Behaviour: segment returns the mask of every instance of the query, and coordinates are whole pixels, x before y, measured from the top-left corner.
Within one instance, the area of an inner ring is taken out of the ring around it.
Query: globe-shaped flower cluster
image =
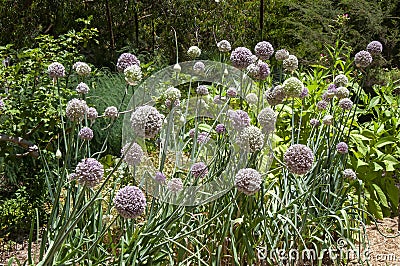
[[[132,166],[136,166],[140,164],[142,159],[144,155],[144,153],[140,145],[136,143],[126,143],[121,150],[121,153],[123,157],[124,155],[123,159],[128,165]]]
[[[134,65],[140,65],[140,61],[138,60],[136,56],[130,53],[122,53],[118,59],[117,64],[117,68],[119,72],[124,72],[127,67]]]
[[[235,177],[234,184],[235,187],[240,191],[246,194],[247,195],[252,195],[259,191],[261,187],[262,179],[261,175],[257,170],[250,168],[245,168],[239,170]]]
[[[91,69],[89,65],[87,63],[81,62],[76,62],[73,66],[73,68],[77,73],[80,76],[87,76],[91,73]]]
[[[372,60],[373,60],[371,55],[368,51],[362,50],[355,55],[355,59],[354,60],[357,67],[364,68],[368,67],[372,62]]]
[[[262,109],[258,115],[257,118],[260,125],[265,133],[269,133],[273,132],[275,128],[275,124],[277,119],[277,116],[273,109],[269,108],[271,107],[267,107],[263,109]]]
[[[284,155],[284,161],[289,171],[290,172],[294,174],[301,175],[306,174],[312,167],[314,159],[314,156],[312,150],[308,147],[304,145],[300,144],[295,144],[290,146],[287,150]]]
[[[273,54],[274,53],[274,49],[272,45],[268,42],[267,41],[264,41],[257,43],[254,49],[255,51],[255,55],[262,60],[266,60],[270,58]]]
[[[218,41],[217,46],[219,51],[222,52],[227,52],[231,51],[231,45],[228,40],[223,40],[219,42]]]
[[[249,126],[245,128],[244,128],[239,137],[239,144],[243,147],[250,149],[251,152],[259,151],[263,148],[264,142],[264,136],[259,128],[254,126]]]
[[[253,57],[252,59],[253,54],[252,53],[248,48],[244,47],[237,47],[236,49],[232,51],[230,59],[232,63],[233,66],[237,68],[242,70],[246,68],[252,63],[253,63]]]
[[[290,72],[291,72],[295,71],[298,67],[298,61],[297,57],[293,55],[289,55],[286,59],[283,60],[283,65],[284,69]]]
[[[78,137],[83,140],[90,140],[92,139],[94,135],[92,129],[91,129],[88,127],[83,127],[80,131],[79,130]]]
[[[304,86],[302,82],[298,79],[295,77],[291,77],[287,79],[286,79],[283,84],[282,86],[286,96],[289,97],[298,97],[300,96]]]
[[[85,101],[84,100],[74,99],[76,98],[72,99],[67,103],[66,112],[66,116],[72,121],[78,121],[76,122],[82,121],[84,117],[88,110],[88,107]]]
[[[53,62],[48,66],[48,70],[47,70],[50,77],[54,79],[60,78],[65,76],[65,67],[61,64],[57,62]]]
[[[93,187],[98,184],[103,177],[104,173],[104,169],[101,163],[99,163],[96,159],[92,158],[87,158],[79,162],[75,169],[74,178],[75,179],[82,185],[88,186],[89,187]]]
[[[156,108],[148,105],[138,107],[132,114],[131,119],[131,124],[132,128],[136,134],[138,136],[146,138],[154,138],[159,132],[162,126],[164,118],[164,115],[160,114]]]
[[[141,68],[139,65],[134,64],[127,67],[126,67],[124,71],[125,79],[128,84],[133,86],[137,84],[141,81],[142,77],[142,73]]]
[[[138,187],[134,186],[126,186],[119,190],[116,195],[114,199],[114,206],[118,212],[121,216],[128,219],[132,219],[137,217],[141,215],[144,211],[146,206],[146,199],[142,191]]]

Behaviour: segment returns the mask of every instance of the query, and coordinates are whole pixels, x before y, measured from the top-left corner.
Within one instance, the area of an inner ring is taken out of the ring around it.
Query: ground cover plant
[[[356,53],[339,40],[322,55],[318,64],[303,67],[296,56],[282,47],[274,47],[267,41],[258,42],[253,48],[233,47],[228,40],[220,40],[215,47],[206,47],[219,57],[219,61],[199,60],[203,51],[196,45],[185,50],[185,61],[179,60],[178,43],[175,38],[176,62],[155,72],[152,64],[131,53],[122,53],[115,60],[116,74],[103,73],[83,61],[76,49],[80,40],[90,40],[93,30],[67,36],[73,41],[63,56],[55,57],[64,48],[56,42],[49,45],[54,57],[47,58],[46,50],[29,51],[28,57],[46,59],[22,61],[35,66],[25,71],[5,63],[0,71],[6,74],[1,82],[8,84],[1,101],[1,117],[9,129],[3,133],[5,152],[14,156],[16,162],[22,152],[29,161],[24,165],[37,175],[40,190],[35,188],[42,197],[34,206],[23,187],[17,185],[19,196],[3,205],[4,217],[29,229],[28,257],[24,263],[28,265],[194,265],[294,265],[298,264],[337,265],[353,261],[365,265],[369,263],[368,255],[359,252],[368,248],[365,236],[365,224],[370,221],[397,212],[399,195],[395,173],[399,168],[398,124],[398,97],[394,88],[397,81],[373,88],[375,95],[365,89],[376,61],[382,59],[382,44],[375,40]],[[22,215],[16,210],[12,219],[6,211],[22,205],[27,211]],[[35,116],[20,113],[35,109],[41,107]],[[41,246],[36,254],[31,248],[33,241]],[[40,129],[37,135],[30,134],[32,127]],[[12,141],[14,134],[25,138]],[[17,87],[22,97],[17,101]],[[19,122],[27,118],[32,124]],[[11,226],[2,226],[0,230],[8,230]],[[27,198],[25,204],[18,201]]]

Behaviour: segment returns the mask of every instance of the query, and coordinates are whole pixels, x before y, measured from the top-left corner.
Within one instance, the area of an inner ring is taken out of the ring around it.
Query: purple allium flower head
[[[339,142],[336,147],[337,152],[343,154],[347,154],[348,152],[348,145],[344,142]]]
[[[76,88],[76,91],[81,94],[87,94],[89,91],[90,90],[88,85],[85,83],[82,82],[78,84]]]
[[[357,177],[356,173],[351,169],[346,169],[343,171],[343,175],[346,179],[347,178],[351,180],[355,180]]]
[[[266,60],[270,58],[273,54],[274,53],[274,49],[272,45],[268,42],[264,41],[257,43],[254,49],[255,51],[255,55],[262,60]]]
[[[344,98],[339,100],[339,106],[344,110],[351,110],[353,105],[353,101],[352,103],[351,99],[347,98]]]
[[[203,62],[199,61],[195,63],[193,67],[193,70],[197,73],[204,73],[205,71],[205,64]]]
[[[138,84],[142,79],[142,73],[141,68],[139,65],[133,64],[135,65],[131,65],[125,68],[124,72],[125,78],[125,80],[128,84],[133,86]]]
[[[322,100],[326,101],[327,102],[328,102],[334,98],[335,94],[334,92],[330,91],[325,91],[322,96]]]
[[[372,60],[373,60],[371,55],[369,52],[362,50],[355,55],[355,59],[354,60],[357,67],[364,68],[368,67],[372,62]]]
[[[281,85],[277,85],[272,89],[268,90],[265,95],[266,99],[269,104],[273,106],[283,103],[283,102],[286,97],[285,91]]]
[[[295,77],[291,77],[287,79],[286,79],[283,84],[282,86],[286,96],[289,97],[298,97],[300,96],[304,86],[302,82],[298,79]]]
[[[173,178],[169,180],[167,184],[167,188],[172,192],[178,192],[182,190],[183,188],[183,183],[181,179],[179,178]]]
[[[258,115],[257,118],[260,125],[263,129],[264,132],[269,133],[273,132],[275,128],[275,125],[277,117],[276,113],[271,108],[267,107],[263,109],[262,109]]]
[[[82,62],[76,62],[75,64],[74,62],[73,68],[77,73],[80,76],[88,76],[90,74],[91,70],[90,66],[86,63]]]
[[[104,116],[108,118],[115,119],[119,117],[119,113],[117,108],[114,106],[109,106],[111,107],[107,107],[104,112]]]
[[[234,186],[240,191],[246,194],[247,195],[252,195],[259,191],[261,187],[262,179],[261,174],[257,171],[255,169],[249,168],[243,168],[245,169],[240,169],[236,175],[235,174]]]
[[[84,159],[81,159],[83,160],[77,164],[75,171],[75,179],[82,185],[84,185],[89,187],[93,187],[100,182],[100,181],[103,177],[104,171],[102,164],[97,161],[96,159],[92,158],[88,158]]]
[[[337,90],[337,88],[335,84],[330,84],[327,89],[327,92],[336,94]]]
[[[283,60],[283,65],[284,69],[291,72],[295,71],[298,67],[298,61],[297,57],[293,55],[289,55],[288,58]]]
[[[114,205],[119,214],[124,218],[128,219],[132,219],[137,217],[141,215],[144,211],[146,206],[146,199],[142,191],[138,187],[134,186],[126,186],[119,190],[116,195],[114,199]]]
[[[226,91],[227,97],[231,98],[235,98],[237,95],[237,90],[235,88],[232,87],[228,88],[227,93]]]
[[[230,58],[231,61],[233,66],[237,68],[242,70],[246,68],[252,63],[253,63],[253,59],[252,56],[253,56],[252,52],[248,49],[244,47],[239,47],[232,51]]]
[[[317,102],[317,109],[321,111],[323,110],[327,110],[326,109],[329,103],[325,100],[320,100],[322,101]]]
[[[348,97],[350,93],[348,89],[345,87],[339,87],[338,89],[337,87],[336,97],[339,99],[347,98]]]
[[[140,145],[136,143],[133,143],[131,146],[131,143],[126,143],[121,150],[121,153],[123,157],[124,155],[123,159],[127,164],[131,166],[135,166],[140,164],[142,159],[144,155],[144,153]]]
[[[265,80],[268,76],[270,74],[270,70],[268,64],[262,61],[258,61],[255,63],[250,64],[247,68],[248,74],[248,75],[253,78],[259,80]]]
[[[88,127],[84,127],[79,131],[78,136],[79,138],[83,140],[91,140],[93,137],[94,136],[93,133],[92,129],[91,129]]]
[[[219,95],[215,95],[213,101],[214,103],[219,105],[224,103],[226,99],[225,97]]]
[[[201,49],[197,46],[192,46],[188,49],[187,53],[189,57],[194,59],[195,58],[200,56],[201,54]]]
[[[63,65],[57,62],[53,62],[48,66],[48,70],[47,70],[50,77],[54,79],[55,79],[66,76],[65,75],[65,69]]]
[[[304,87],[299,97],[302,99],[304,99],[309,96],[309,91],[307,87]]]
[[[206,85],[199,85],[196,90],[196,93],[201,96],[208,95],[209,93],[208,89]]]
[[[238,110],[234,111],[235,110],[230,110],[227,112],[227,116],[230,120],[234,129],[239,130],[239,131],[250,125],[250,118],[247,112],[246,112],[242,110]]]
[[[88,107],[85,101],[83,100],[76,99],[72,99],[67,103],[66,112],[66,116],[72,121],[82,121],[84,117],[88,110]]]
[[[166,90],[165,90],[164,94],[166,99],[168,99],[172,101],[176,101],[174,100],[179,99],[181,98],[181,94],[180,90],[174,87],[170,87]]]
[[[193,128],[189,130],[189,136],[192,138],[194,138],[195,134],[195,130],[196,132],[195,128]]]
[[[281,61],[282,61],[289,58],[289,54],[290,55],[288,51],[284,49],[280,49],[275,52],[275,56],[276,60]]]
[[[206,164],[203,162],[198,162],[193,164],[190,170],[191,174],[196,178],[201,178],[205,177],[208,173],[208,169]]]
[[[251,152],[259,151],[263,148],[264,144],[264,135],[263,135],[261,130],[258,128],[254,126],[249,126],[245,128],[244,128],[241,133],[239,137],[238,141],[241,146],[241,147],[250,149]]]
[[[315,127],[320,125],[320,121],[317,119],[313,118],[310,120],[310,124],[314,127]]]
[[[381,53],[383,49],[382,44],[378,41],[374,41],[370,42],[367,46],[367,51],[372,55],[376,55]]]
[[[117,68],[119,72],[123,72],[126,68],[133,65],[137,65],[140,66],[140,62],[135,55],[134,55],[130,53],[122,53],[118,59],[117,64]]]
[[[209,139],[210,141],[210,136],[208,132],[202,132],[198,134],[197,139],[197,143],[201,144],[205,144],[208,143]]]
[[[89,120],[94,121],[96,118],[97,120],[98,114],[97,110],[93,107],[89,107],[87,113],[87,117]]]
[[[155,177],[154,175],[154,180],[159,183],[164,183],[166,179],[166,176],[161,172],[156,172]]]
[[[164,103],[166,107],[170,108],[172,105],[172,101],[170,99],[166,99]]]
[[[217,46],[219,51],[222,52],[229,52],[231,49],[231,45],[228,40],[223,40],[219,42],[218,41]]]
[[[284,161],[286,164],[289,171],[290,172],[298,175],[302,175],[307,173],[312,167],[313,162],[314,160],[314,156],[312,150],[308,147],[304,145],[300,144],[294,144],[288,148],[284,155]]]
[[[248,104],[257,104],[258,102],[258,96],[254,93],[250,93],[246,96],[246,100]]]
[[[175,105],[173,106],[180,106],[180,100],[178,99],[176,99],[173,104]]]
[[[131,125],[134,131],[138,136],[146,138],[153,138],[157,135],[161,128],[164,120],[164,115],[160,114],[154,106],[145,105],[139,107],[132,113],[131,120]]]
[[[335,87],[346,86],[348,83],[348,79],[344,74],[341,74],[337,75],[334,79],[334,84],[337,86]]]
[[[226,131],[225,125],[223,124],[217,124],[215,128],[215,131],[219,134],[225,133]]]
[[[332,125],[334,120],[334,117],[331,115],[325,115],[322,120],[323,124],[326,125]]]

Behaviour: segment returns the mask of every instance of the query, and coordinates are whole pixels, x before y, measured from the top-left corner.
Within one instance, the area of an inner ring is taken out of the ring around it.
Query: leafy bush
[[[24,197],[20,198],[16,192],[23,188],[29,198],[29,205],[42,211],[42,218],[46,216],[42,205],[47,197],[45,190],[45,178],[43,170],[45,166],[37,158],[39,149],[43,151],[41,156],[47,156],[49,160],[54,157],[60,137],[61,129],[59,114],[59,104],[65,104],[66,100],[74,94],[69,85],[70,80],[76,81],[77,77],[69,75],[71,70],[67,70],[67,79],[62,83],[59,92],[46,72],[48,65],[55,61],[63,62],[72,70],[72,60],[79,60],[79,47],[94,38],[96,34],[96,30],[85,29],[80,32],[70,32],[56,39],[48,35],[39,36],[35,39],[35,43],[32,47],[18,50],[13,49],[13,45],[0,46],[0,58],[7,58],[8,62],[0,66],[1,98],[5,105],[0,111],[1,133],[0,150],[0,171],[3,181],[0,186],[0,190],[6,192],[0,194],[0,201],[9,201],[13,204],[21,204],[17,209],[28,210]],[[21,225],[18,221],[15,230],[19,230]],[[21,220],[16,216],[16,221]],[[46,150],[52,152],[46,154]]]

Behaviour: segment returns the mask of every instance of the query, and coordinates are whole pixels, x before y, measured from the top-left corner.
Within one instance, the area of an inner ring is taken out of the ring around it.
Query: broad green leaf
[[[370,141],[371,139],[359,134],[352,134],[349,136],[355,140],[355,141],[360,140]]]
[[[395,171],[395,170],[394,166],[398,163],[391,162],[393,161],[384,160],[383,162],[384,162],[386,169],[386,171],[391,172],[391,171]]]
[[[384,124],[382,123],[377,130],[377,134],[380,135],[381,135],[387,131],[383,129],[386,129],[384,128]]]
[[[385,94],[383,95],[387,103],[390,105],[393,103],[393,97]]]
[[[199,124],[198,126],[199,132],[201,131],[210,132],[212,131],[212,127],[210,125],[206,124]]]
[[[377,96],[375,97],[370,100],[369,107],[368,107],[369,109],[379,104],[380,100],[380,98],[381,97]]]
[[[369,199],[367,200],[368,204],[368,211],[375,215],[375,218],[378,219],[383,219],[383,215],[381,207],[377,203],[377,202],[371,199]]]
[[[391,136],[387,136],[387,137],[380,138],[375,145],[378,148],[382,147],[386,145],[396,143],[397,139],[395,137]]]
[[[374,163],[374,171],[377,171],[385,169],[380,165],[378,163],[374,162],[373,165]]]
[[[369,165],[360,159],[358,159],[357,164],[357,168],[359,168],[361,166],[367,166]]]
[[[396,185],[392,182],[386,182],[385,187],[386,193],[390,201],[396,206],[394,206],[396,209],[399,203],[399,190]]]
[[[362,135],[366,137],[371,139],[375,139],[376,137],[375,133],[371,130],[365,129],[363,130],[362,131]]]
[[[380,203],[385,207],[389,208],[386,196],[385,195],[381,188],[376,184],[372,184],[372,185],[374,188],[377,194],[379,199],[380,199]]]
[[[389,161],[390,161],[396,164],[400,162],[393,156],[389,154],[386,154],[383,159]]]

